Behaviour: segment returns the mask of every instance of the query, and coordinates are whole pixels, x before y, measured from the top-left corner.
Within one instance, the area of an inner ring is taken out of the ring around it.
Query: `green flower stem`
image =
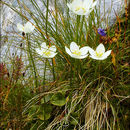
[[[95,76],[96,78],[100,77],[100,65],[101,61],[97,61],[96,69],[95,72]]]
[[[79,39],[79,35],[78,37],[79,31],[80,20],[80,16],[78,14],[77,16],[77,21],[76,28],[77,26],[76,31],[76,41],[78,44],[79,40],[78,42]]]
[[[45,86],[46,77],[46,73],[47,63],[47,59],[45,59],[45,61],[44,66],[45,64],[44,69],[43,82],[43,92],[45,92],[45,88],[44,84]],[[45,104],[45,95],[43,98]],[[44,115],[44,120],[45,118],[45,113]]]
[[[80,83],[80,79],[79,74],[80,76],[81,67],[80,69],[81,65],[80,60],[77,60],[77,74],[78,86]]]
[[[79,87],[80,81],[79,75],[80,73],[80,63],[79,59],[75,59],[75,67],[74,68],[76,69],[75,74],[75,78],[77,78],[77,81]]]
[[[47,59],[45,59],[45,61],[44,66],[45,64],[44,69],[43,82],[43,92],[45,92],[45,88],[44,84],[45,86],[46,76],[46,71],[47,63]],[[43,98],[45,104],[45,95]],[[44,120],[45,118],[45,113],[44,115]]]
[[[85,17],[84,15],[82,18],[80,29],[80,34],[79,42],[80,44],[81,40],[83,32],[83,25]]]
[[[53,77],[53,81],[55,81],[55,71],[53,59],[52,60],[52,69]]]
[[[43,87],[45,85],[46,75],[46,71],[47,63],[47,59],[45,59],[45,64],[44,62],[45,65],[44,70],[43,83]],[[45,90],[44,87],[43,90]]]
[[[31,47],[29,40],[29,36],[30,35],[26,34],[27,38],[27,49],[28,55],[30,66],[32,65],[33,67],[33,71],[35,79],[35,86],[37,89],[38,84],[36,71],[36,67],[34,62],[32,54]]]
[[[73,72],[72,68],[72,64],[71,62],[70,69],[70,89],[72,86],[72,78]]]

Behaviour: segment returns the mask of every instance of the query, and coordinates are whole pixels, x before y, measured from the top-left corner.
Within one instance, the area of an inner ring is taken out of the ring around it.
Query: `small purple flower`
[[[102,36],[106,36],[105,30],[100,28],[98,28],[98,33]]]

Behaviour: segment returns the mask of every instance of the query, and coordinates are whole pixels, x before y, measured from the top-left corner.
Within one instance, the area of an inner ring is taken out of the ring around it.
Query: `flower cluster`
[[[111,50],[110,50],[106,52],[105,53],[105,48],[103,44],[99,44],[97,48],[95,49],[97,50],[94,50],[88,46],[83,47],[79,49],[79,46],[74,42],[73,41],[70,45],[70,49],[69,50],[66,46],[65,48],[66,52],[72,57],[78,59],[83,59],[87,57],[89,55],[87,53],[89,52],[90,53],[90,57],[93,59],[99,60],[103,60],[107,58],[111,53]]]
[[[105,48],[103,44],[99,44],[95,51],[94,50],[88,46],[87,46],[80,48],[75,42],[71,42],[70,46],[70,50],[69,48],[65,46],[65,51],[73,58],[79,59],[83,59],[87,57],[88,55],[93,59],[99,60],[103,60],[107,58],[110,55],[111,51],[112,50],[105,52]],[[89,15],[90,13],[94,8],[96,6],[97,0],[93,1],[94,0],[73,0],[73,2],[71,3],[67,3],[68,8],[73,12],[78,15]],[[51,58],[55,57],[56,53],[56,48],[53,44],[53,46],[47,46],[45,42],[43,43],[42,43],[40,48],[36,48],[36,52],[40,55],[45,58]],[[17,26],[18,30],[25,33],[30,33],[34,30],[35,26],[31,23],[28,21],[24,26],[18,23]],[[106,36],[106,34],[104,30],[99,28],[98,31],[98,33],[102,36]],[[88,53],[89,51],[89,55]]]
[[[88,46],[85,46],[81,48],[74,42],[71,42],[70,46],[70,50],[69,48],[65,46],[65,50],[67,54],[68,53],[72,58],[79,59],[83,59],[87,57],[88,56],[88,52],[90,53],[90,57],[93,59],[99,60],[103,60],[107,58],[111,53],[111,50],[110,50],[106,52],[105,53],[105,48],[103,44],[99,44],[97,48],[95,49],[97,50],[94,50]],[[57,54],[56,51],[56,47],[54,45],[49,47],[50,46],[47,46],[45,42],[41,44],[41,48],[36,48],[36,52],[40,55],[45,58],[52,58]]]

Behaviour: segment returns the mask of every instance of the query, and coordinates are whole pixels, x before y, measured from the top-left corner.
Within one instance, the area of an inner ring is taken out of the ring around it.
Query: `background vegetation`
[[[96,9],[86,18],[85,16],[77,16],[71,13],[66,5],[67,1],[64,1],[64,6],[55,0],[54,8],[50,10],[50,1],[45,2],[41,0],[42,6],[45,7],[46,11],[41,10],[36,0],[30,0],[31,9],[22,1],[17,0],[18,4],[18,8],[1,1],[2,5],[6,5],[16,12],[21,18],[23,24],[29,20],[30,22],[35,23],[35,31],[32,33],[24,36],[16,31],[15,36],[11,36],[11,41],[9,37],[4,41],[14,45],[19,50],[10,55],[8,61],[1,61],[0,66],[0,128],[5,129],[44,130],[42,129],[51,130],[77,130],[88,129],[96,130],[100,129],[105,130],[113,130],[117,129],[122,130],[129,128],[130,113],[129,110],[130,96],[129,73],[129,23],[127,3],[124,16],[117,16],[115,11],[116,21],[112,26],[107,25],[105,29],[107,33],[107,36],[103,37],[97,33],[97,29],[102,26],[103,18],[100,14],[100,10]],[[95,48],[102,42],[107,50],[111,49],[112,51],[111,55],[106,60],[100,61],[93,60],[88,57],[86,59],[80,60],[71,58],[65,51],[65,46],[69,46],[72,41],[76,42],[81,46],[88,46]],[[45,42],[49,45],[55,45],[58,53],[54,59],[45,59],[36,54],[35,49],[40,46],[42,42]],[[2,36],[1,39],[3,39],[7,36]]]

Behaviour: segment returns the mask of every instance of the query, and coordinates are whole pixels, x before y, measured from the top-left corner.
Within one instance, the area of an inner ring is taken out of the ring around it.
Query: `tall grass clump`
[[[17,7],[1,1],[2,5],[6,5],[19,15],[21,19],[21,23],[12,25],[16,29],[15,36],[9,43],[15,43],[15,46],[20,52],[8,57],[8,61],[4,60],[0,63],[0,111],[0,129],[9,129],[52,130],[102,130],[128,129],[129,125],[129,107],[130,99],[129,72],[129,45],[129,21],[128,17],[127,0],[126,3],[125,12],[124,16],[118,16],[115,11],[116,21],[112,26],[109,26],[109,20],[105,21],[106,27],[103,26],[105,16],[101,15],[100,10],[96,5],[96,0],[92,2],[91,0],[78,1],[70,1],[66,0],[62,1],[40,0],[40,4],[37,0],[28,0],[29,5],[23,0],[17,0]],[[91,6],[87,4],[91,2]]]

